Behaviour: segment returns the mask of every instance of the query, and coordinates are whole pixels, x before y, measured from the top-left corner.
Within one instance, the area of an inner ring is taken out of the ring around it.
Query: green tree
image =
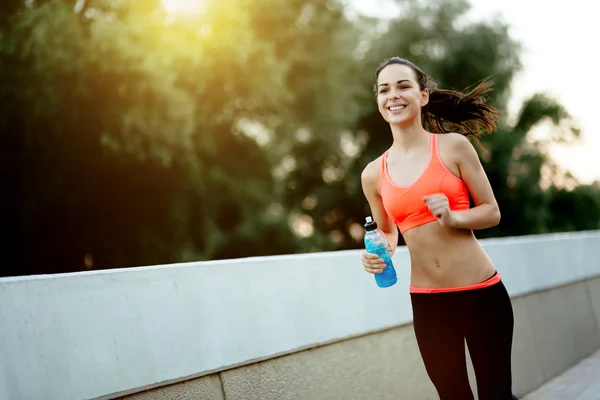
[[[357,103],[336,104],[338,94],[352,99],[354,87],[346,84],[353,72],[350,56],[354,29],[337,3],[319,1],[231,0],[212,3],[199,17],[173,19],[164,13],[159,2],[89,1],[77,9],[72,1],[41,2],[17,8],[0,34],[0,59],[3,65],[1,83],[2,169],[10,178],[8,195],[2,199],[5,212],[4,255],[12,269],[7,274],[72,271],[87,267],[100,268],[291,252],[303,249],[289,227],[288,211],[279,204],[276,172],[301,133],[317,128],[335,133],[348,123],[343,115]],[[333,141],[323,134],[324,145]]]
[[[597,183],[590,185],[579,185],[570,190],[565,188],[551,187],[548,192],[549,222],[549,230],[555,232],[586,230],[591,230],[600,229],[600,185]]]

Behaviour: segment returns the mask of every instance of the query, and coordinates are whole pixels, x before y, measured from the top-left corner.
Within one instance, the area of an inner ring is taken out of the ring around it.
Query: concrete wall
[[[400,327],[230,370],[194,380],[124,397],[123,400],[220,399],[235,400],[295,400],[299,399],[322,400],[360,400],[364,399],[395,400],[401,399],[430,400],[438,399],[435,389],[428,379],[417,348],[411,324]],[[515,329],[513,353],[514,391],[520,398],[600,348],[599,308],[593,304],[600,296],[600,277],[519,296],[513,299],[515,318]],[[476,395],[475,379],[471,367],[470,374],[473,391]]]
[[[132,399],[355,399],[436,399],[435,391],[427,378],[415,344],[408,292],[408,253],[401,248],[393,258],[399,273],[399,284],[389,289],[378,289],[371,276],[363,272],[357,251],[257,258],[56,275],[0,279],[0,399],[72,399],[115,398],[122,396]],[[600,231],[487,240],[481,242],[496,264],[513,299],[516,319],[514,360],[516,393],[524,394],[600,347]]]
[[[515,391],[521,395],[528,393],[591,354],[600,347],[600,337],[598,308],[593,305],[593,297],[600,297],[600,278],[591,279],[521,296],[513,300],[515,309],[515,341],[513,350],[514,382]]]

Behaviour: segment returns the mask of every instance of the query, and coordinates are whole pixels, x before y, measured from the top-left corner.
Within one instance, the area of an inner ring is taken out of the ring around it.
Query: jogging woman
[[[484,81],[467,93],[437,89],[433,80],[411,62],[395,57],[383,62],[376,71],[376,96],[379,112],[390,125],[393,138],[392,146],[364,169],[361,176],[362,186],[375,221],[388,240],[391,252],[395,251],[400,230],[410,254],[411,266],[410,292],[416,338],[427,373],[437,390],[441,400],[469,400],[474,398],[468,380],[465,352],[466,340],[476,376],[479,400],[506,400],[517,399],[512,394],[511,354],[514,319],[511,301],[499,274],[475,237],[473,231],[493,227],[500,222],[500,211],[490,184],[476,152],[468,137],[495,130],[499,114],[498,110],[485,103],[484,95],[491,90],[491,82]],[[376,255],[363,251],[362,260],[366,272],[379,274],[386,264]],[[470,208],[470,197],[475,205]]]

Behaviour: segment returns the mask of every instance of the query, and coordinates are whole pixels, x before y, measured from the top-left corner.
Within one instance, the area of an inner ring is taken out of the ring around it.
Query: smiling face
[[[409,66],[401,64],[390,64],[380,71],[377,81],[377,101],[379,110],[384,119],[390,124],[405,125],[413,123],[417,117],[420,124],[420,119],[421,107],[427,104],[429,92],[428,89],[421,90],[417,78],[415,71]]]

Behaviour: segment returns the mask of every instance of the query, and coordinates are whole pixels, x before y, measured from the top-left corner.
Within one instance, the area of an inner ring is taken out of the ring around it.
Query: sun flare
[[[200,12],[203,0],[162,0],[163,6],[168,14],[189,14],[196,13]]]

